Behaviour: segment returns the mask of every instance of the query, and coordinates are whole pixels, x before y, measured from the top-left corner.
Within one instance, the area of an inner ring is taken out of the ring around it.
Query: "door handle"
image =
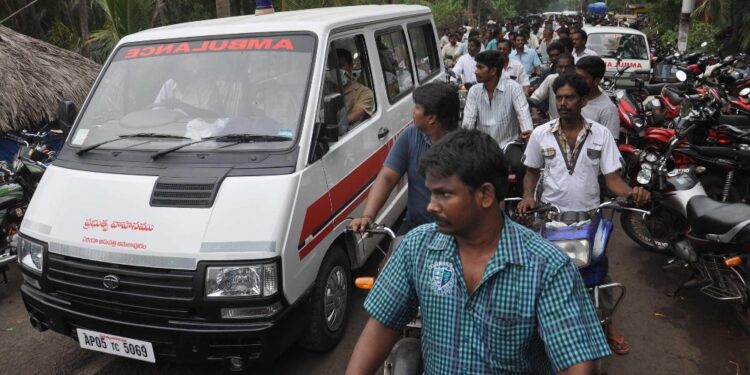
[[[381,128],[380,128],[377,135],[378,139],[382,139],[386,137],[389,133],[389,129],[384,127],[383,127]]]

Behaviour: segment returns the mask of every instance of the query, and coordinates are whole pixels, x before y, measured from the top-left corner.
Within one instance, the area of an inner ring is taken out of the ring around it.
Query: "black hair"
[[[340,48],[336,50],[337,54],[337,58],[344,61],[349,65],[353,65],[353,57],[350,51],[346,49]]]
[[[452,131],[456,129],[458,125],[459,113],[460,109],[458,93],[451,85],[445,82],[433,82],[424,85],[418,86],[414,91],[412,95],[414,102],[419,105],[424,109],[425,115],[430,115],[434,114],[445,130]]]
[[[595,79],[602,78],[606,71],[606,65],[600,57],[596,56],[583,56],[576,62],[575,67],[585,71]]]
[[[512,44],[510,40],[503,38],[496,43],[497,47],[498,46],[501,44],[508,44],[508,47],[512,49],[513,44]]]
[[[583,78],[575,74],[561,74],[554,80],[552,84],[553,92],[557,93],[560,88],[566,85],[573,87],[576,92],[580,97],[584,97],[588,94],[590,90],[587,84]]]
[[[565,46],[557,40],[555,40],[548,45],[546,50],[548,54],[552,51],[555,50],[559,51],[560,54],[566,53]]]
[[[498,77],[502,75],[502,70],[505,63],[505,59],[499,51],[495,50],[490,50],[478,53],[474,58],[475,61],[488,67],[489,68],[496,68]]]
[[[567,27],[563,26],[563,27],[558,28],[557,33],[560,34],[565,34],[570,35],[570,31]]]
[[[468,45],[474,44],[481,49],[482,45],[482,44],[481,40],[477,37],[473,37],[468,39]]]
[[[558,56],[557,61],[558,61],[561,59],[566,59],[573,63],[575,62],[575,60],[571,53],[567,52],[563,52],[565,53],[562,53]]]
[[[565,47],[565,52],[572,52],[574,48],[572,41],[569,37],[563,37],[556,40]]]
[[[477,29],[473,29],[469,32],[468,37],[470,39],[474,37],[478,37],[479,35],[479,31]]]
[[[456,176],[473,190],[480,188],[483,184],[488,182],[493,185],[495,192],[495,198],[501,203],[506,196],[508,189],[508,171],[504,155],[497,142],[487,134],[478,130],[458,130],[447,135],[428,149],[423,155],[419,164],[419,173],[423,176],[429,175],[444,177]]]
[[[587,34],[582,28],[578,28],[571,31],[572,32],[568,35],[579,34],[583,40],[587,40]]]

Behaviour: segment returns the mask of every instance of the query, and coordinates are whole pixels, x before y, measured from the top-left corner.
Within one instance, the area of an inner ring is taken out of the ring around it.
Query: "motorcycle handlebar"
[[[396,237],[395,233],[389,228],[383,224],[373,223],[374,224],[369,224],[366,228],[364,232],[371,234],[381,234],[389,236],[391,239],[395,239]],[[344,231],[348,233],[354,233],[355,231],[348,227]]]

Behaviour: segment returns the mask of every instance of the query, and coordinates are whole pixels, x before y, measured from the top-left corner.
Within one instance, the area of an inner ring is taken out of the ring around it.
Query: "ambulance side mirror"
[[[72,101],[63,100],[58,103],[57,114],[57,124],[60,129],[65,136],[69,133],[72,127],[74,122],[77,115],[77,109],[75,105]]]

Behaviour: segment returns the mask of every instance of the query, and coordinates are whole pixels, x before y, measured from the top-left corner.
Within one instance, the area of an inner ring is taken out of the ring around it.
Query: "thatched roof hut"
[[[58,103],[61,99],[71,100],[80,108],[101,67],[96,63],[78,54],[16,32],[0,25],[0,131],[17,130],[36,127],[49,121],[55,120]]]

